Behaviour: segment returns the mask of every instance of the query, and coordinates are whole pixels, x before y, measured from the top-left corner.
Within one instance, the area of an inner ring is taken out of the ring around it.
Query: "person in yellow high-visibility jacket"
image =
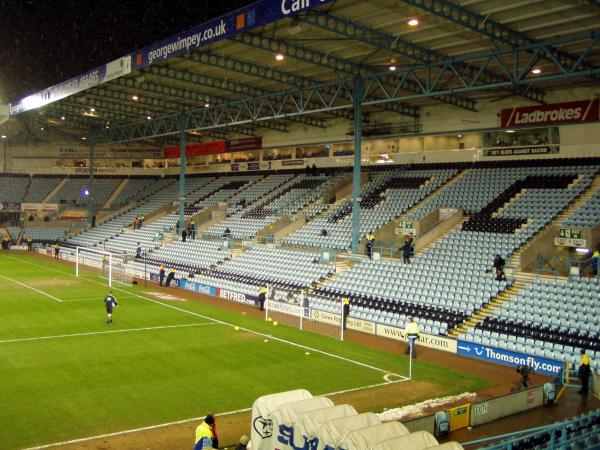
[[[215,419],[213,415],[209,413],[202,422],[196,429],[194,450],[200,450],[213,449],[218,448],[218,443],[215,426]]]
[[[419,336],[420,332],[418,324],[414,321],[412,317],[408,318],[408,323],[405,329],[405,333],[408,340],[408,344],[406,348],[405,354],[410,354],[410,349],[412,346],[412,358],[416,358],[416,352],[415,343]]]

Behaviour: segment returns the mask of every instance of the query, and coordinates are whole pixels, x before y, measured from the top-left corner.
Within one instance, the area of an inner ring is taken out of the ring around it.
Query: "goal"
[[[269,320],[275,322],[339,339],[344,341],[343,312],[343,305],[341,301],[330,301],[326,303],[320,303],[309,301],[312,299],[302,291],[293,295],[289,295],[285,300],[275,291],[275,295],[269,296],[265,304],[265,320]]]
[[[108,286],[112,287],[115,282],[128,285],[133,284],[133,276],[129,274],[126,267],[127,259],[127,255],[121,255],[102,250],[83,247],[76,247],[75,258],[75,266],[76,276],[80,277],[80,265],[92,270],[96,272],[101,277],[107,280]]]

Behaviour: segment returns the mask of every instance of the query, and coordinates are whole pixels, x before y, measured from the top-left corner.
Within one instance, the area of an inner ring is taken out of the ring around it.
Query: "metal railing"
[[[569,258],[567,263],[568,271],[568,276],[570,281],[576,278],[581,278],[587,275],[587,277],[597,279],[595,280],[600,281],[600,271],[597,269],[600,264],[600,257],[593,257],[583,260],[577,260],[572,257]],[[596,273],[594,274],[594,268]]]
[[[585,442],[588,438],[597,440],[593,448],[600,447],[598,443],[598,431],[591,428],[575,431],[584,420],[589,427],[591,422],[600,420],[600,409],[593,412],[577,417],[565,422],[556,423],[551,425],[538,427],[488,438],[481,439],[461,444],[464,448],[475,447],[488,450],[512,450],[515,446],[520,448],[520,444],[535,440],[539,440],[543,441],[544,447],[550,450],[559,449],[567,450],[573,447],[575,443]]]

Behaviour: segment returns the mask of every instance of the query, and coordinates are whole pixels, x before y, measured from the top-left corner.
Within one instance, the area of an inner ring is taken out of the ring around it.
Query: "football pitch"
[[[145,293],[154,288],[115,286],[113,292],[119,303],[114,315],[114,324],[107,327],[103,299],[109,290],[105,281],[93,272],[82,271],[82,276],[75,278],[73,267],[44,257],[15,252],[1,252],[0,257],[0,304],[3,311],[0,332],[0,449],[24,448],[200,417],[208,411],[219,413],[247,409],[260,395],[300,388],[308,389],[315,396],[353,390],[370,389],[390,382],[412,384],[404,379],[408,374],[408,360],[404,357],[284,326],[275,327],[264,320],[213,306],[200,300],[180,301],[160,300]],[[414,366],[415,380],[431,383],[432,393],[422,398],[477,390],[490,383],[486,380],[416,360]],[[373,399],[374,406],[396,407],[404,403],[398,398]],[[186,299],[186,291],[172,289],[171,294]]]

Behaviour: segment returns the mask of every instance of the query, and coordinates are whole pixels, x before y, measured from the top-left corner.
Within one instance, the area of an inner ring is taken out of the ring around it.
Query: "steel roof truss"
[[[353,21],[348,19],[317,11],[311,11],[302,17],[302,20],[309,24],[333,33],[366,43],[372,46],[425,63],[441,61],[450,59],[449,55],[432,50],[407,40],[398,35],[393,35]],[[473,77],[479,71],[479,77],[486,77],[488,82],[502,81],[502,77],[491,71],[480,72],[478,67],[463,66],[462,71],[464,77]],[[532,89],[526,94],[509,88],[511,92],[537,102],[542,102],[545,94],[542,90]],[[457,63],[456,68],[460,68]]]

